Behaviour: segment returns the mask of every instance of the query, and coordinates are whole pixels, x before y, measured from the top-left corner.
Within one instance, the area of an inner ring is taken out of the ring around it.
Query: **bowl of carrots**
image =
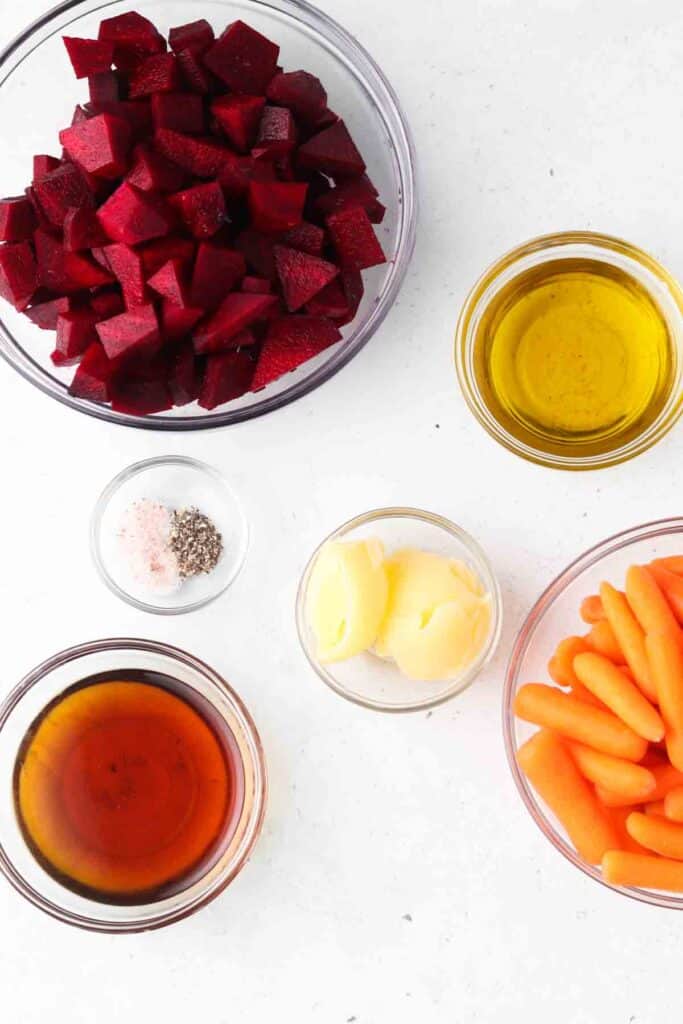
[[[518,634],[509,662],[504,690],[504,728],[507,756],[521,798],[541,831],[570,862],[603,885],[637,900],[663,907],[683,909],[683,517],[646,524],[611,537],[576,559],[540,596]]]

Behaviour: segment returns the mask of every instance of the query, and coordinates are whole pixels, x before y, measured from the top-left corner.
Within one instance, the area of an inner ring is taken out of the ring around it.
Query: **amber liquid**
[[[94,676],[73,686],[53,701],[32,725],[22,743],[15,767],[14,785],[16,813],[28,845],[45,870],[65,886],[92,899],[111,904],[129,904],[163,899],[188,887],[209,869],[226,837],[233,832],[242,807],[244,792],[243,767],[234,737],[209,703],[178,681],[162,674],[131,670]]]

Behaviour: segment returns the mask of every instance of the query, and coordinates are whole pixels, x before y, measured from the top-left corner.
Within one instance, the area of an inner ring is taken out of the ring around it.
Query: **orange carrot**
[[[673,821],[679,822],[683,822],[683,785],[673,789],[667,794],[663,802],[664,806],[664,813],[667,818]]]
[[[589,649],[584,638],[576,636],[570,636],[561,640],[548,664],[548,670],[553,681],[564,688],[572,687],[578,682],[573,670],[573,659],[576,655]]]
[[[596,696],[625,723],[646,740],[658,741],[664,737],[665,729],[663,720],[657,711],[647,700],[637,686],[626,677],[609,659],[594,653],[578,654],[574,661],[574,669],[580,682]]]
[[[683,623],[683,577],[653,563],[649,568],[655,580],[662,591],[675,617],[679,624]]]
[[[683,784],[683,773],[668,763],[655,763],[655,759],[648,756],[642,759],[641,765],[648,768],[655,778],[655,788],[648,798],[650,802],[663,800],[669,791]],[[608,807],[614,808],[626,806],[630,801],[621,795],[613,793],[600,785],[596,785],[596,793],[601,803]]]
[[[634,565],[627,570],[626,579],[626,594],[628,602],[645,633],[658,633],[671,629],[676,630],[679,626],[662,592],[650,570],[646,566]]]
[[[590,595],[583,600],[580,607],[580,617],[587,623],[591,625],[605,619],[605,614],[601,599],[599,595]]]
[[[569,738],[606,753],[626,760],[639,761],[647,751],[647,742],[609,711],[587,705],[573,696],[546,685],[531,683],[521,687],[517,693],[514,704],[515,715],[523,719],[554,730]]]
[[[638,809],[632,805],[628,805],[624,807],[609,808],[603,807],[604,812],[618,836],[618,843],[619,849],[640,853],[648,853],[648,851],[633,839],[627,831],[625,822],[631,812]]]
[[[656,559],[650,564],[653,566],[665,569],[676,574],[683,575],[683,555],[677,555],[675,556],[669,556]]]
[[[589,632],[586,636],[586,641],[590,649],[608,658],[616,664],[623,664],[625,659],[615,634],[609,622],[605,619],[594,624]]]
[[[590,863],[599,863],[604,853],[618,844],[617,833],[596,800],[591,788],[579,772],[572,758],[560,739],[550,731],[542,730],[537,733],[517,751],[517,761],[538,794],[561,822],[580,856]]]
[[[669,760],[674,767],[683,769],[683,733],[667,727],[666,736],[666,749]]]
[[[624,659],[633,673],[636,683],[649,700],[656,700],[656,691],[652,681],[644,643],[644,632],[632,611],[624,595],[609,584],[604,582],[600,587],[601,598],[607,618],[623,653]]]
[[[655,889],[676,892],[683,892],[683,862],[663,858],[652,855],[635,853],[619,850],[611,850],[606,853],[602,860],[603,875],[606,881],[616,885]]]
[[[678,860],[683,860],[683,826],[659,816],[653,815],[649,816],[638,812],[634,812],[626,819],[626,826],[629,833],[635,840],[648,849],[665,857],[669,857]]]
[[[596,697],[581,683],[577,680],[575,684],[571,688],[571,694],[579,700],[583,702],[599,708],[605,709],[605,704]]]
[[[649,816],[654,816],[665,817],[665,800],[658,800],[656,801],[651,801],[645,804],[642,812]]]
[[[599,784],[614,793],[629,797],[634,804],[646,800],[656,787],[655,777],[648,769],[625,760],[613,757],[575,742],[569,742],[568,747],[573,758],[582,775],[591,782]]]
[[[683,647],[680,628],[667,627],[661,631],[647,632],[645,640],[646,649],[652,677],[658,694],[659,705],[668,730],[673,734],[683,734]],[[667,736],[667,749],[672,763],[683,770],[683,765],[670,757],[673,744],[669,745],[669,736]]]

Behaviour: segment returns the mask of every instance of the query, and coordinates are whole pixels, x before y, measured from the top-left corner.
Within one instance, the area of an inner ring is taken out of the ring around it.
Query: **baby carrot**
[[[651,801],[645,804],[642,811],[648,816],[654,816],[665,817],[665,800],[659,800],[657,801]]]
[[[647,632],[645,640],[645,644],[652,677],[657,691],[660,709],[668,729],[675,733],[683,733],[683,645],[681,641],[681,632],[676,625],[673,629],[668,627],[660,631]]]
[[[589,647],[596,652],[608,658],[616,664],[620,664],[624,663],[625,659],[615,634],[610,624],[607,619],[603,619],[592,626],[586,637],[586,641]]]
[[[574,669],[580,682],[596,696],[637,734],[648,740],[656,742],[664,737],[665,729],[663,720],[657,711],[647,700],[635,684],[628,679],[610,660],[598,654],[585,653],[577,655],[574,661]]]
[[[573,669],[573,660],[576,655],[589,649],[584,638],[576,636],[568,636],[560,642],[548,664],[548,670],[553,681],[564,688],[572,687],[578,682]]]
[[[581,683],[577,680],[575,684],[571,688],[571,694],[579,700],[583,702],[599,708],[605,709],[605,704],[596,697]]]
[[[645,649],[644,632],[627,602],[625,595],[607,583],[603,583],[600,588],[601,598],[608,621],[612,627],[626,662],[633,673],[636,683],[649,700],[656,700],[656,692],[652,679]]]
[[[676,787],[683,785],[683,772],[678,771],[674,766],[668,763],[655,764],[649,757],[645,757],[640,766],[646,766],[655,778],[655,788],[648,798],[651,802],[663,800],[667,793]],[[625,807],[630,801],[621,795],[613,793],[599,784],[595,786],[598,799],[607,807]]]
[[[683,555],[678,555],[674,556],[669,556],[656,559],[650,565],[668,570],[669,571],[676,574],[683,575]]]
[[[514,709],[517,716],[540,726],[552,729],[567,737],[604,752],[627,760],[638,761],[643,757],[647,749],[647,741],[641,737],[610,712],[584,703],[575,697],[547,685],[531,683],[521,687],[515,698]]]
[[[642,854],[619,850],[613,850],[606,852],[602,860],[603,875],[606,881],[618,885],[665,890],[673,892],[683,892],[683,863],[647,854]]]
[[[605,614],[604,609],[599,595],[591,595],[583,599],[580,608],[580,616],[585,622],[591,625],[605,619]]]
[[[666,796],[663,802],[665,816],[672,821],[683,822],[683,786],[672,789]]]
[[[683,860],[683,826],[656,815],[646,815],[639,812],[634,812],[626,819],[626,826],[629,833],[640,844],[664,857],[668,857],[678,860]]]
[[[648,798],[655,788],[656,784],[654,775],[648,769],[625,760],[619,759],[574,742],[569,742],[568,747],[573,758],[582,775],[591,782],[599,784],[614,793],[629,797],[633,803],[639,803]]]
[[[669,760],[674,767],[683,769],[683,733],[674,729],[667,727],[666,734],[666,749]]]
[[[531,784],[562,824],[580,856],[590,863],[599,863],[604,853],[619,844],[617,833],[600,807],[589,785],[579,772],[569,753],[558,736],[547,730],[540,730],[516,752],[518,762]]]
[[[649,569],[644,566],[634,565],[629,567],[626,577],[626,594],[628,602],[640,624],[646,633],[657,632],[678,628],[676,620],[661,590]]]
[[[662,591],[676,619],[679,623],[683,623],[683,577],[653,563],[649,568],[655,580]]]
[[[645,853],[649,852],[632,838],[628,832],[625,823],[630,813],[636,809],[632,804],[622,807],[611,808],[605,807],[603,809],[618,837],[618,845],[621,850],[627,850],[632,852]]]

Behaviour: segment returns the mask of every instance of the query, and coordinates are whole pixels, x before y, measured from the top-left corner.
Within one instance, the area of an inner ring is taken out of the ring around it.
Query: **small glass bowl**
[[[160,928],[190,915],[217,897],[242,869],[253,849],[263,825],[267,793],[266,765],[260,738],[250,715],[239,697],[214,670],[188,653],[167,645],[139,639],[107,639],[76,646],[52,657],[31,671],[9,694],[0,707],[0,869],[15,889],[35,906],[62,922],[90,930],[109,933],[127,933]],[[126,669],[166,674],[184,684],[210,704],[229,729],[240,752],[244,777],[244,797],[233,831],[224,836],[217,854],[203,876],[173,896],[143,905],[112,905],[94,901],[63,886],[44,870],[28,848],[16,816],[13,795],[13,778],[17,753],[29,727],[48,704],[70,686],[99,673]]]
[[[515,784],[529,813],[544,835],[565,858],[590,877],[611,889],[639,901],[667,908],[683,909],[683,895],[614,885],[604,880],[600,868],[584,862],[568,841],[564,829],[536,795],[517,764],[516,751],[537,730],[536,726],[516,718],[513,712],[514,700],[519,687],[527,682],[547,680],[547,663],[557,644],[563,637],[581,630],[579,609],[582,598],[597,592],[601,582],[606,580],[617,586],[623,582],[627,568],[633,563],[644,564],[653,559],[683,553],[683,516],[645,524],[614,535],[583,554],[552,582],[535,603],[518,634],[508,664],[503,699],[503,725],[506,753]]]
[[[219,597],[236,578],[244,563],[248,546],[248,525],[240,503],[227,482],[217,470],[193,458],[178,456],[161,456],[136,463],[123,470],[107,485],[96,503],[91,523],[91,551],[96,568],[108,588],[121,599],[142,611],[166,615],[187,613],[202,607]],[[179,589],[168,595],[152,595],[131,576],[121,551],[118,534],[124,513],[131,504],[144,498],[151,499],[172,508],[196,507],[213,521],[222,536],[224,548],[221,558],[212,572],[184,580]]]
[[[323,540],[311,557],[303,573],[296,598],[296,621],[300,643],[311,666],[322,680],[339,695],[366,708],[387,712],[406,712],[423,710],[441,704],[469,687],[494,654],[502,629],[502,601],[499,585],[487,557],[474,539],[458,526],[443,517],[417,509],[398,507],[369,511],[345,523]],[[416,547],[461,560],[474,571],[491,599],[491,620],[489,633],[478,657],[466,670],[454,678],[440,681],[414,681],[402,675],[394,663],[366,652],[345,661],[324,665],[316,658],[314,637],[306,616],[307,591],[314,563],[324,545],[331,541],[342,539],[359,539],[376,537],[383,542],[388,552],[404,546]]]
[[[538,237],[509,252],[488,268],[472,289],[462,309],[456,331],[455,360],[458,379],[467,404],[478,421],[492,437],[510,451],[528,460],[548,467],[569,470],[584,470],[602,468],[624,462],[647,450],[671,430],[683,411],[683,293],[673,276],[651,256],[630,243],[607,235],[576,231]],[[670,394],[658,416],[644,431],[618,447],[599,453],[581,455],[563,453],[560,443],[553,452],[534,447],[513,435],[491,410],[479,381],[475,367],[476,345],[480,322],[493,300],[510,281],[534,267],[562,259],[586,259],[597,260],[626,272],[643,286],[666,320],[673,345],[674,372]]]

